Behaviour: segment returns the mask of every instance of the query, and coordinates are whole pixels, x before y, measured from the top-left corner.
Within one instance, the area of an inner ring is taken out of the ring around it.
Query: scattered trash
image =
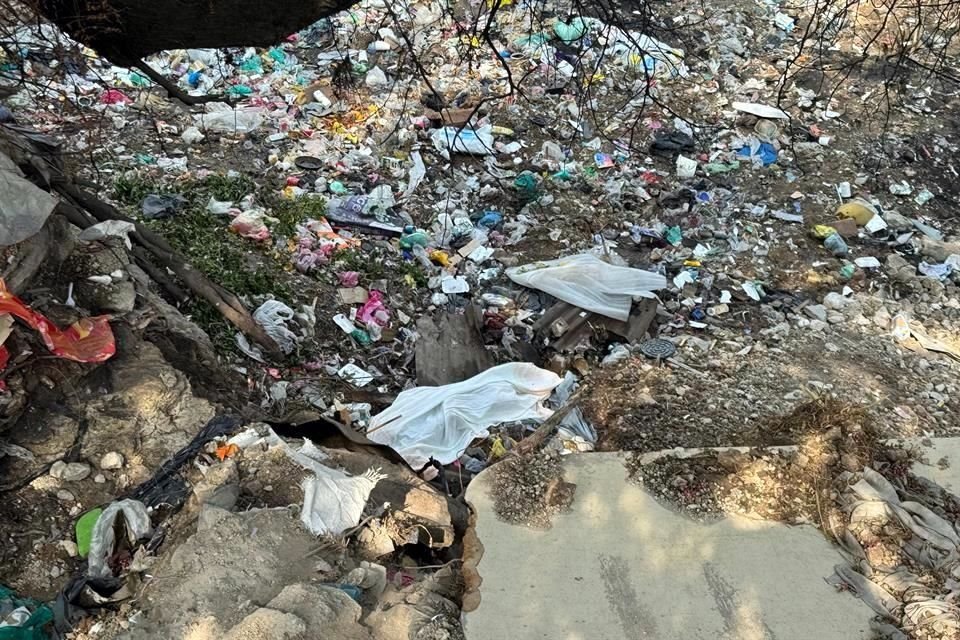
[[[750,114],[761,118],[782,119],[789,119],[789,115],[778,108],[756,103],[734,102],[730,105],[738,111]]]
[[[772,144],[765,142],[759,142],[758,144],[745,146],[738,151],[738,157],[747,159],[763,166],[768,166],[777,162],[778,154],[776,149]]]
[[[65,330],[61,330],[48,321],[46,317],[34,311],[6,289],[5,282],[0,278],[0,314],[9,314],[19,319],[41,335],[46,346],[53,355],[63,358],[80,362],[103,362],[114,355],[116,348],[112,331],[109,324],[110,316],[101,316],[79,320]],[[0,362],[5,362],[8,353],[6,347],[0,343]]]
[[[352,384],[357,387],[362,387],[372,382],[374,378],[373,374],[367,372],[354,364],[350,363],[345,365],[338,371],[338,375]]]
[[[453,127],[444,127],[433,132],[431,138],[436,149],[440,152],[447,155],[451,152],[479,155],[486,155],[494,153],[494,141],[490,126],[484,126],[477,129],[471,127],[460,129]]]
[[[23,173],[8,156],[0,151],[0,246],[6,246],[18,243],[37,233],[43,226],[57,204],[57,200],[46,191],[41,189],[23,177]]]
[[[642,354],[650,358],[661,359],[665,359],[673,356],[676,352],[676,345],[671,341],[659,338],[653,338],[640,343],[639,348]]]
[[[846,243],[838,233],[832,233],[824,239],[824,247],[831,252],[834,256],[843,257],[848,254],[849,249]]]
[[[864,226],[868,224],[874,216],[879,215],[875,207],[869,201],[857,198],[841,205],[836,212],[837,217],[854,219],[858,226]]]
[[[677,177],[684,179],[692,178],[695,176],[698,165],[696,160],[679,155],[676,161],[676,171]]]
[[[47,640],[50,636],[44,628],[53,621],[54,615],[49,606],[33,599],[18,597],[15,592],[0,583],[0,639],[7,640]]]
[[[908,195],[914,191],[912,187],[906,180],[890,184],[889,190],[891,194],[903,196]]]

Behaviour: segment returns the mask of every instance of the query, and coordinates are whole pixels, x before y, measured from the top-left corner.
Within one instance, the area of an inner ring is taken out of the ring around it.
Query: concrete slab
[[[930,445],[922,444],[923,453],[930,464],[913,464],[912,471],[918,476],[923,477],[939,485],[950,492],[960,496],[960,438],[931,438],[922,442]]]
[[[463,616],[467,640],[539,639],[562,640],[852,640],[869,637],[870,610],[851,594],[837,592],[823,580],[842,558],[816,529],[731,517],[711,524],[698,523],[665,508],[627,479],[621,454],[591,453],[565,457],[566,480],[578,484],[572,512],[556,517],[551,530],[538,531],[501,522],[495,516],[489,492],[491,473],[483,472],[470,485],[466,497],[476,510],[476,533],[484,552],[477,566],[481,580],[479,607]]]

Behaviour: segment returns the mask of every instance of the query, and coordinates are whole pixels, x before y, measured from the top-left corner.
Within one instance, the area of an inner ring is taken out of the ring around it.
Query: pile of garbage
[[[0,240],[4,261],[0,274],[0,502],[16,530],[2,530],[11,590],[0,590],[0,620],[27,633],[50,623],[62,633],[83,620],[99,633],[290,637],[305,633],[343,637],[458,637],[459,553],[469,521],[463,494],[473,475],[498,462],[501,518],[544,527],[570,493],[556,475],[557,457],[600,449],[651,451],[673,446],[805,445],[805,430],[769,431],[762,419],[792,411],[814,390],[851,396],[877,412],[877,437],[954,432],[960,408],[956,369],[960,353],[960,241],[951,213],[957,140],[927,118],[956,96],[931,84],[896,112],[901,133],[875,134],[861,123],[875,111],[873,79],[853,75],[836,94],[781,64],[805,46],[794,25],[810,17],[772,3],[716,8],[696,26],[706,37],[693,44],[651,23],[649,32],[553,6],[501,2],[451,8],[425,0],[403,6],[366,0],[269,48],[167,51],[146,60],[190,95],[224,98],[185,110],[138,72],[115,66],[45,25],[25,26],[0,63],[31,80],[0,104]],[[876,460],[841,448],[799,461],[799,454],[718,453],[695,472],[667,461],[658,488],[703,512],[734,508],[785,520],[826,523],[810,494],[748,491],[742,477],[719,490],[706,477],[749,468],[781,484],[815,472],[850,481],[836,495],[862,494],[864,477],[897,515],[896,496],[866,477]],[[42,53],[51,40],[78,55],[53,65]],[[916,626],[932,608],[905,620],[879,600],[897,627]]]

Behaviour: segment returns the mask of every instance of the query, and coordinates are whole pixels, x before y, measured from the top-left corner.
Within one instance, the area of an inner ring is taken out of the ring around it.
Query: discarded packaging
[[[741,102],[734,102],[730,105],[735,109],[739,111],[763,118],[780,119],[789,119],[789,115],[778,108],[761,104]]]

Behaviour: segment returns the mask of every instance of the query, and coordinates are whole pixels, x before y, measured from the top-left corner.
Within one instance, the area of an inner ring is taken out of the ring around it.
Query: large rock
[[[295,514],[288,509],[268,509],[234,513],[206,505],[201,512],[197,531],[153,567],[151,573],[164,578],[148,582],[138,604],[143,613],[130,638],[137,639],[165,638],[183,640],[186,629],[211,616],[222,629],[230,628],[235,622],[276,597],[286,585],[309,582],[314,575],[316,539],[304,529]]]
[[[938,263],[942,263],[951,255],[960,254],[960,243],[940,241],[923,235],[920,240],[921,241],[920,252],[923,256]]]
[[[458,607],[448,599],[436,593],[417,587],[400,602],[371,613],[366,622],[377,640],[461,640],[465,637],[459,621],[460,612]],[[523,637],[518,634],[509,637]]]
[[[233,509],[240,495],[239,475],[236,462],[231,459],[214,465],[209,468],[204,476],[193,488],[193,493],[199,505],[208,505],[229,511]]]
[[[77,462],[66,463],[62,461],[57,461],[50,467],[50,475],[65,482],[77,482],[83,480],[89,476],[91,472],[91,468],[90,464]]]
[[[895,253],[892,253],[887,256],[886,263],[886,269],[889,276],[892,280],[906,284],[917,279],[917,272],[916,267],[908,262],[901,256]]]
[[[174,453],[188,443],[192,438],[214,415],[214,407],[207,401],[194,396],[186,376],[171,366],[164,358],[158,348],[149,343],[136,342],[128,352],[119,354],[105,364],[107,379],[88,391],[96,397],[84,406],[88,428],[83,440],[81,452],[85,458],[99,459],[105,452],[119,452],[128,463],[125,470],[132,482],[137,483],[147,479]]]
[[[260,608],[244,618],[224,636],[222,640],[301,640],[307,637],[307,626],[303,620],[295,615],[267,608]]]
[[[285,586],[282,591],[267,604],[268,608],[296,615],[306,623],[311,638],[335,638],[339,640],[369,640],[370,636],[369,631],[359,623],[362,609],[347,593],[340,589],[322,585],[302,583]]]
[[[75,285],[74,296],[79,306],[97,313],[105,313],[109,312],[126,313],[134,309],[136,298],[134,284],[125,270],[130,261],[125,251],[109,248],[104,248],[96,251],[76,251],[66,261],[65,269],[74,276]],[[100,277],[113,277],[112,281],[108,283],[90,280],[89,276]]]

